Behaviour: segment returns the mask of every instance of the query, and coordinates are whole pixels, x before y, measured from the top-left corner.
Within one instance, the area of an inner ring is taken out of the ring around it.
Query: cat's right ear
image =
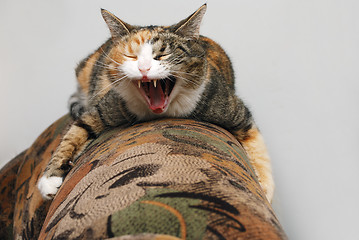
[[[207,4],[205,3],[195,12],[187,18],[174,25],[170,27],[174,30],[174,32],[182,36],[190,38],[198,38],[199,36],[199,32],[202,19],[205,13],[207,8]]]
[[[133,28],[131,25],[126,23],[118,18],[110,12],[104,9],[101,9],[101,13],[104,19],[108,26],[111,33],[112,38],[115,38],[123,36],[128,34]]]

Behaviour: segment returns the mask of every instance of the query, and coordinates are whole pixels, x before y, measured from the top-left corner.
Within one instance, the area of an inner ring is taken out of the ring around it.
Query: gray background
[[[359,135],[358,83],[359,79],[359,2],[355,0],[303,0],[299,1],[277,0],[251,0],[219,1],[209,0],[207,13],[202,26],[202,33],[219,42],[230,55],[236,71],[238,92],[252,110],[263,133],[273,160],[274,175],[277,187],[274,206],[282,224],[290,239],[346,239],[359,239],[358,229],[359,201],[359,165],[358,161]],[[24,1],[3,0],[0,4],[0,120],[0,166],[29,146],[44,129],[67,112],[67,99],[75,89],[74,66],[107,39],[109,32],[100,14],[100,8],[108,9],[127,22],[134,24],[172,24],[186,17],[203,4],[204,0],[178,1],[159,0],[115,1],[37,1]]]

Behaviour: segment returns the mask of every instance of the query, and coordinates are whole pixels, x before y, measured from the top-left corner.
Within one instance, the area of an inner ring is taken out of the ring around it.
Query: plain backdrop
[[[232,59],[237,77],[237,92],[246,101],[263,133],[273,160],[273,170],[277,188],[274,203],[275,210],[289,238],[295,240],[341,239],[350,240],[359,239],[358,227],[359,221],[359,108],[359,0],[246,0],[220,1],[208,0],[208,8],[200,32],[220,43]],[[26,1],[2,0],[0,4],[0,167],[30,145],[42,131],[58,118],[67,113],[67,100],[76,88],[74,69],[81,59],[94,50],[109,37],[109,32],[100,14],[100,8],[105,8],[131,24],[144,25],[169,25],[186,17],[203,4],[204,0],[170,1],[166,0],[106,1],[72,0],[52,1],[38,0]]]

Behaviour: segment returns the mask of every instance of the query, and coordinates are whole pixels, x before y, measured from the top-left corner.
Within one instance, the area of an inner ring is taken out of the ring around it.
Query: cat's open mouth
[[[164,79],[152,80],[145,79],[133,81],[133,82],[139,90],[139,91],[146,101],[148,103],[149,107],[154,113],[159,114],[166,110],[169,102],[169,97],[174,87],[176,82],[176,77],[171,76]]]

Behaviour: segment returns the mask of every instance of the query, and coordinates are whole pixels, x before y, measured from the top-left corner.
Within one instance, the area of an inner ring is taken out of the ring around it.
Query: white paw
[[[58,189],[61,185],[63,181],[62,177],[58,177],[54,176],[50,177],[42,176],[38,182],[37,186],[43,198],[47,200],[52,199],[58,190]]]

